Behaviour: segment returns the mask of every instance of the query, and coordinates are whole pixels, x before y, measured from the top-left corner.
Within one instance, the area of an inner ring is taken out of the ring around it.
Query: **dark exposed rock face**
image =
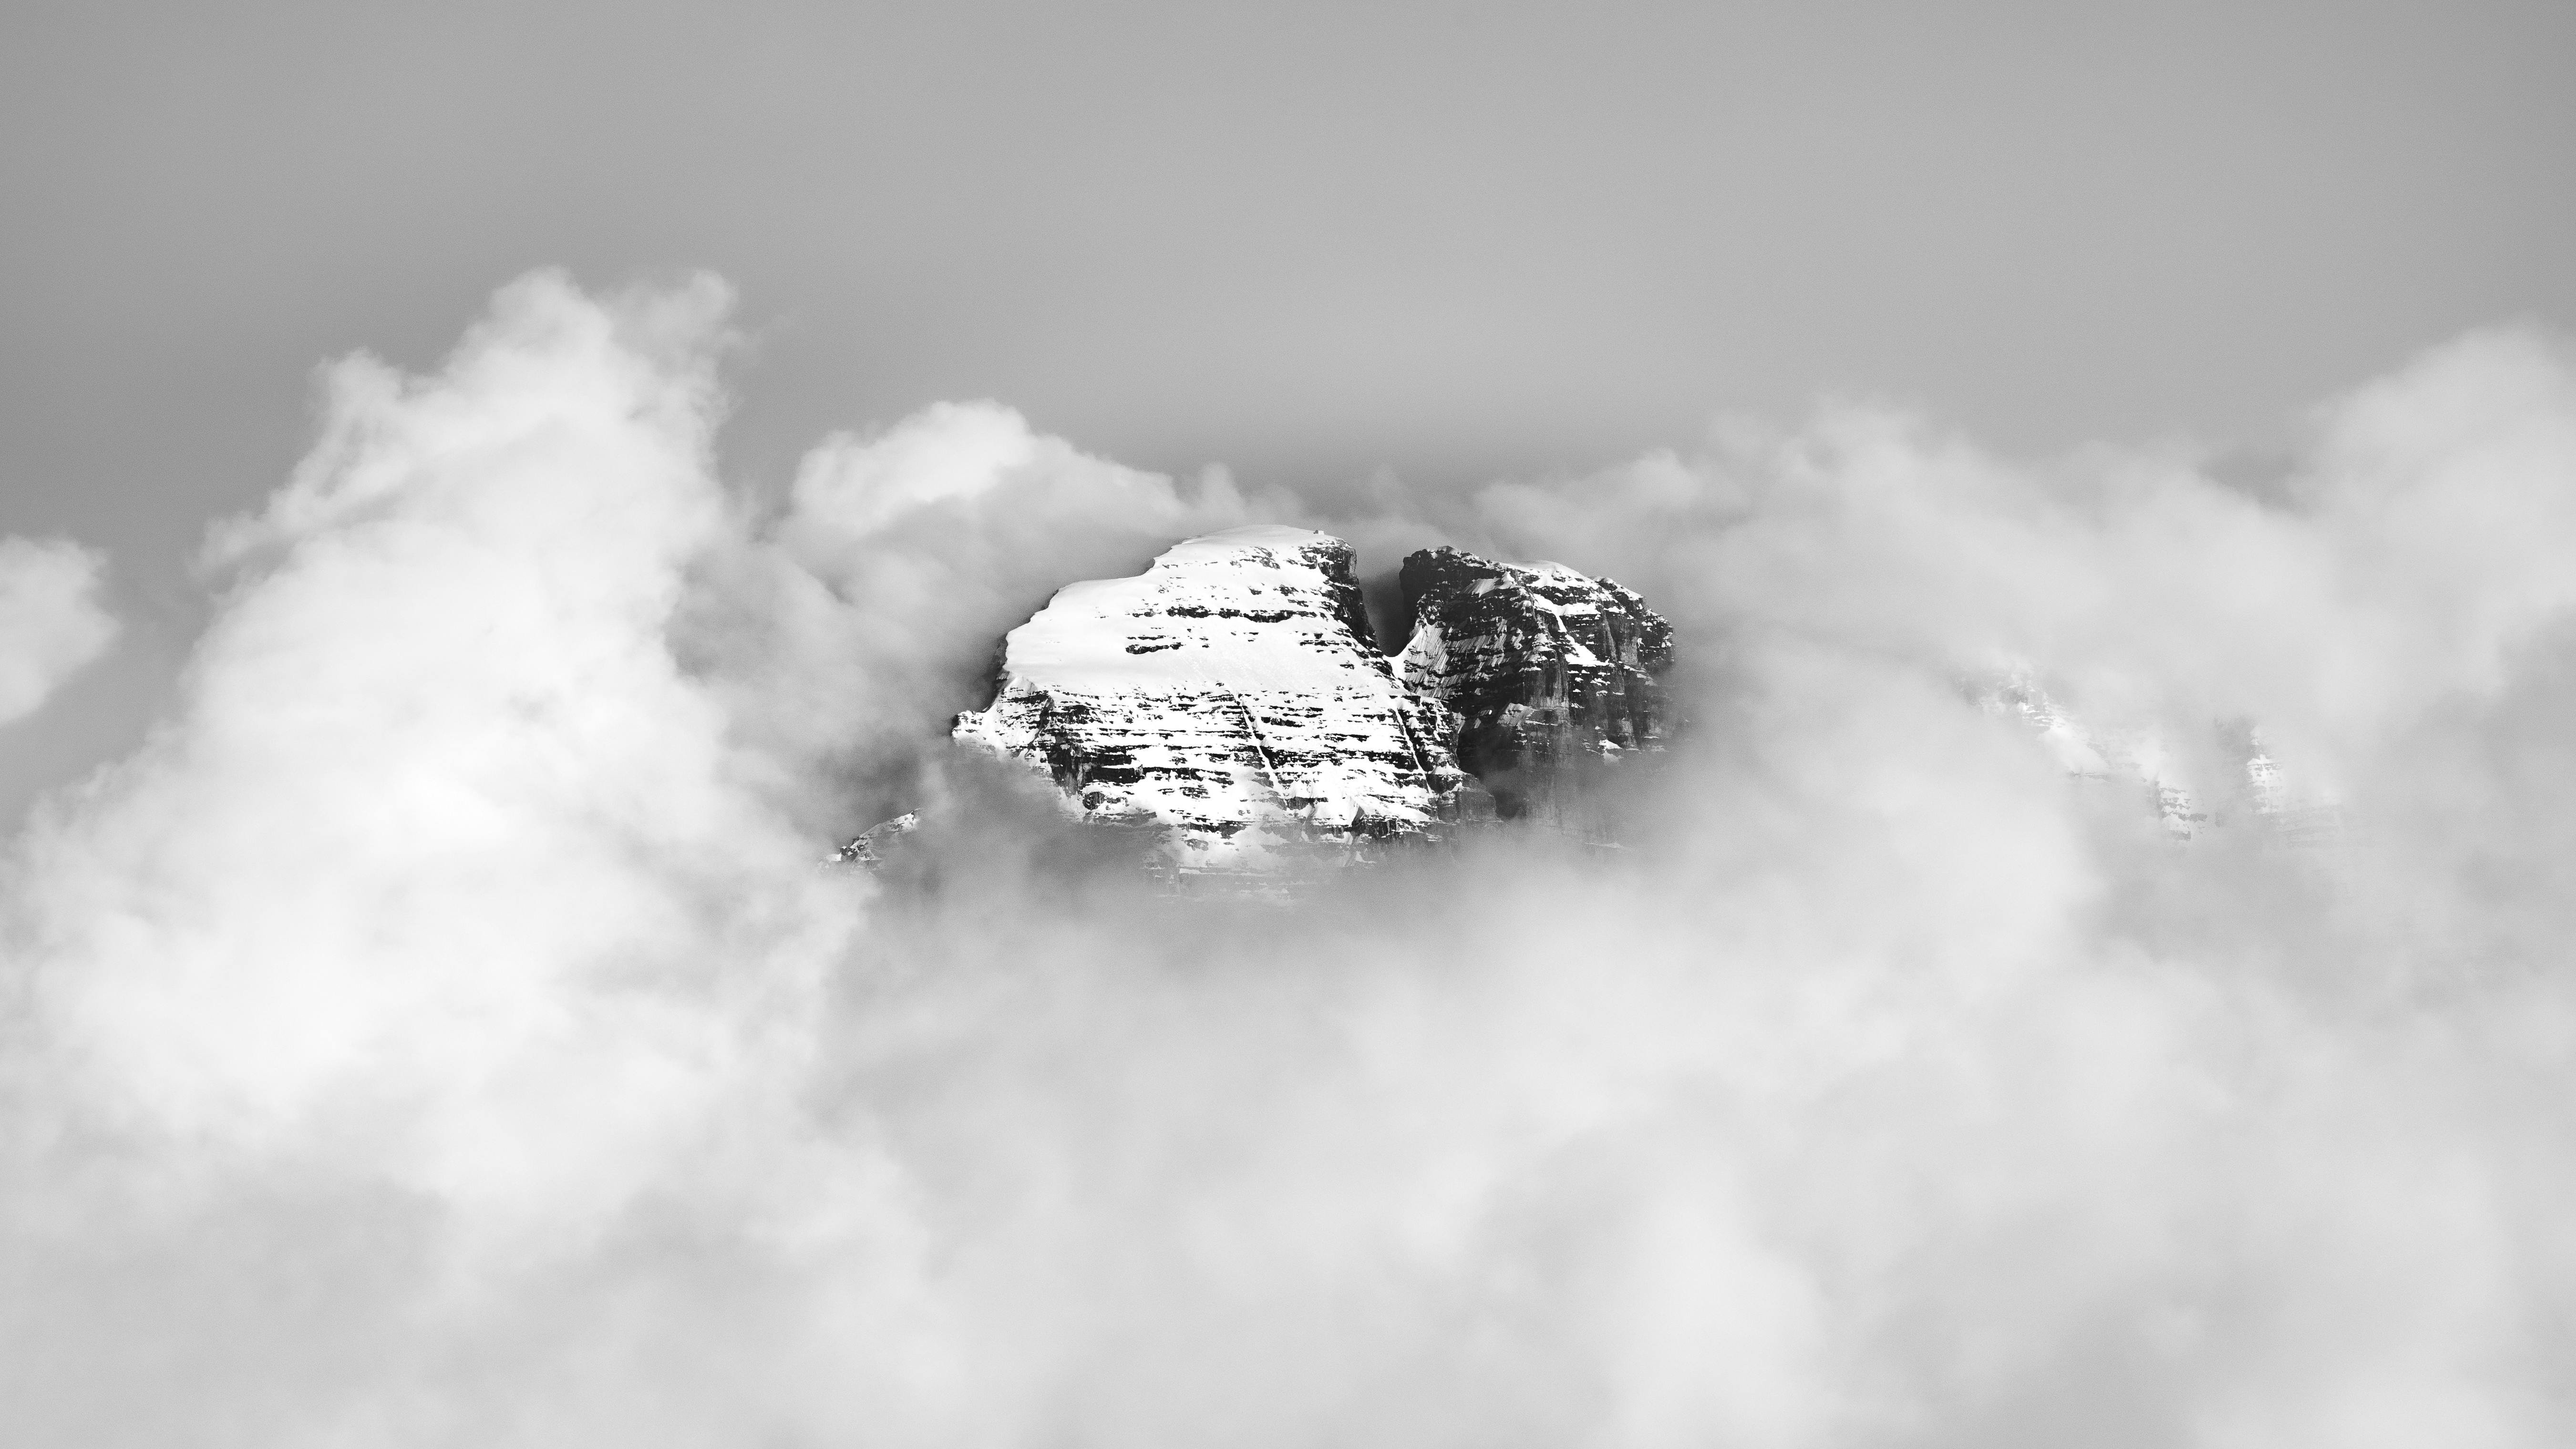
[[[1417,630],[1401,655],[1401,676],[1414,694],[1443,704],[1458,720],[1452,748],[1461,766],[1487,785],[1504,817],[1532,816],[1564,822],[1596,772],[1631,752],[1658,749],[1670,726],[1660,676],[1673,662],[1673,630],[1632,591],[1550,562],[1511,565],[1442,547],[1415,553],[1405,561],[1398,580]]]

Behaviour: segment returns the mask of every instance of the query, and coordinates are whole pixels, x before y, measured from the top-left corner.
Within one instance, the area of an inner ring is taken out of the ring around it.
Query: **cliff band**
[[[1454,749],[1460,765],[1487,785],[1504,817],[1537,815],[1563,824],[1596,770],[1631,752],[1658,747],[1668,727],[1665,699],[1657,677],[1673,662],[1672,629],[1632,591],[1552,562],[1513,565],[1442,547],[1415,553],[1406,559],[1398,579],[1416,630],[1401,656],[1402,679],[1419,697],[1443,703],[1460,721]]]
[[[1064,790],[1069,806],[1096,823],[1163,827],[1170,861],[1183,870],[1262,870],[1304,855],[1365,853],[1372,842],[1433,833],[1472,807],[1473,788],[1446,743],[1455,726],[1439,702],[1410,694],[1372,642],[1349,544],[1312,531],[1261,525],[1178,543],[1137,576],[1070,584],[1006,639],[999,692],[990,708],[958,716],[954,737],[1030,763]]]

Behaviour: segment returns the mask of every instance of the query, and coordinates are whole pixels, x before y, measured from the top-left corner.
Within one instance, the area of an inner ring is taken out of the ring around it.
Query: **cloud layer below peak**
[[[2566,1442],[2576,1313],[2576,986],[2565,959],[2576,806],[2576,369],[2560,341],[2512,330],[2463,339],[2326,408],[2285,485],[2257,497],[2161,451],[2106,447],[2048,466],[2001,459],[1917,417],[1848,408],[1575,477],[1333,505],[1092,458],[995,404],[954,404],[818,445],[775,510],[718,471],[725,295],[714,281],[602,300],[544,273],[511,285],[436,371],[338,364],[314,452],[261,513],[215,531],[229,586],[168,718],[144,747],[28,825],[0,877],[0,1396],[31,1441],[95,1444],[1021,1443],[1942,1445]],[[1638,588],[1683,629],[1691,735],[1614,862],[1514,836],[1323,890],[1291,911],[1161,898],[1089,857],[1020,782],[939,748],[947,714],[982,702],[995,641],[1066,581],[1131,572],[1175,538],[1253,521],[1338,532],[1376,569],[1421,542],[1559,560]],[[2247,831],[2176,849],[2128,793],[2076,779],[1955,683],[2000,659],[2043,672],[2083,710],[2162,731],[2223,800],[2215,722],[2259,718],[2287,770],[2353,822],[2330,849],[2294,851]],[[814,868],[833,839],[908,806],[932,806],[931,870],[904,892]],[[96,561],[28,545],[46,589],[87,600]]]

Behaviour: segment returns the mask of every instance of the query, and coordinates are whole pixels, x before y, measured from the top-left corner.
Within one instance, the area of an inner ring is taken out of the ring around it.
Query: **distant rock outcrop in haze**
[[[2302,850],[2336,846],[2344,837],[2343,813],[2332,801],[2310,798],[2292,789],[2256,726],[2245,720],[2217,722],[2208,738],[2184,750],[2154,729],[2105,727],[2082,718],[2056,698],[2030,667],[2015,667],[1964,680],[1966,696],[1989,713],[2016,720],[2031,731],[2053,760],[2074,778],[2138,790],[2169,838],[2186,842],[2215,831],[2250,830],[2268,844]]]

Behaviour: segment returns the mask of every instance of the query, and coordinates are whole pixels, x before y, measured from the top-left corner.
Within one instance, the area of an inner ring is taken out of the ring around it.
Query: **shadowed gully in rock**
[[[1632,591],[1552,562],[1503,563],[1445,547],[1413,553],[1404,563],[1399,582],[1416,631],[1400,657],[1403,679],[1417,696],[1443,704],[1459,720],[1454,749],[1461,766],[1488,786],[1503,817],[1533,816],[1580,829],[1576,814],[1594,772],[1630,753],[1660,749],[1670,724],[1658,677],[1673,663],[1673,629]]]

